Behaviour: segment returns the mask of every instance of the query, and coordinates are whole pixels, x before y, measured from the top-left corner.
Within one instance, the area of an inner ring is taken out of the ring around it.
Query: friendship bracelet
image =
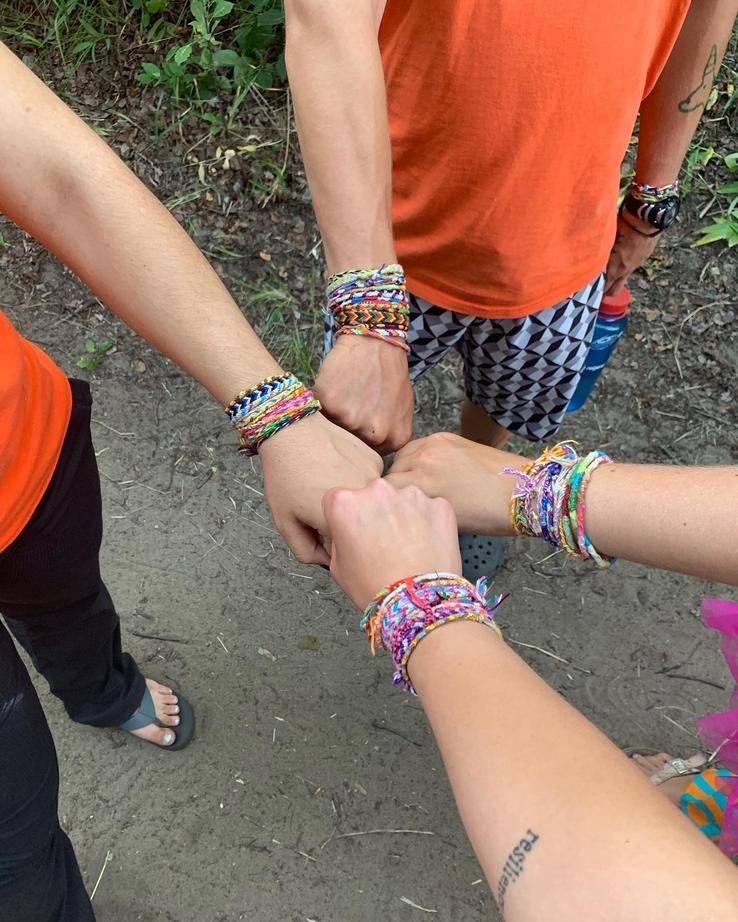
[[[487,577],[480,579],[475,586],[457,575],[446,573],[430,573],[402,579],[378,593],[365,609],[360,625],[367,634],[373,656],[378,645],[392,655],[396,668],[392,681],[396,685],[400,685],[413,694],[417,694],[408,675],[408,661],[421,640],[443,625],[464,620],[483,624],[502,636],[495,619],[496,610],[507,595],[497,595],[487,602]]]
[[[658,203],[679,194],[679,182],[677,179],[675,182],[661,186],[632,182],[629,191],[633,198],[646,202],[653,203]]]
[[[544,450],[541,456],[525,465],[521,470],[507,468],[502,472],[516,475],[516,486],[509,505],[510,520],[515,534],[542,538],[552,545],[570,554],[593,560],[600,567],[608,567],[616,559],[599,553],[585,531],[586,492],[592,473],[603,463],[613,463],[604,452],[596,450],[581,458],[577,453],[572,442],[563,442]]]
[[[249,456],[255,455],[262,444],[279,431],[321,409],[320,401],[291,372],[269,377],[250,390],[241,392],[225,409],[231,422],[239,433],[241,445],[239,451]]]
[[[409,327],[409,306],[404,271],[399,264],[386,264],[376,269],[364,269],[350,270],[331,276],[327,283],[327,313],[332,316],[337,336],[349,334],[367,336],[381,339],[389,344],[408,350],[406,340]]]

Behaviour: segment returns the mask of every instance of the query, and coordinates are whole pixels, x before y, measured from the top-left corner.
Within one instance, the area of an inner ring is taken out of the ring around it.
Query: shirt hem
[[[65,382],[66,417],[61,435],[52,458],[52,462],[49,466],[47,475],[39,484],[38,491],[24,514],[18,520],[15,527],[5,532],[0,541],[0,553],[6,551],[20,536],[30,521],[43,498],[56,471],[67,434],[70,422],[73,402],[70,382],[67,376],[63,375]]]
[[[575,293],[599,275],[607,258],[605,257],[592,267],[551,290],[547,295],[520,305],[513,306],[507,305],[482,304],[456,296],[444,288],[420,280],[410,272],[407,276],[407,287],[412,294],[422,298],[437,307],[463,314],[494,319],[506,319],[523,317],[551,307]]]

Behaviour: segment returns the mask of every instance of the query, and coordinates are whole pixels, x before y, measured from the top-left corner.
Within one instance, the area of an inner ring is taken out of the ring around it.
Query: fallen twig
[[[139,631],[129,628],[128,632],[138,637],[148,639],[157,640],[165,642],[188,644],[191,642],[190,640],[173,636],[152,634]]]
[[[400,897],[401,902],[413,908],[429,914],[437,914],[438,910],[424,907],[414,902],[408,898],[403,896],[404,897]]]
[[[508,638],[508,642],[514,645],[534,650],[564,664],[569,665],[573,668],[588,675],[593,675],[592,671],[572,663],[568,660],[556,654],[541,647],[531,644]]]
[[[108,850],[105,857],[104,862],[97,880],[90,896],[90,901],[93,901],[106,869],[108,864],[112,860],[113,856],[112,852]]]
[[[434,832],[425,830],[403,829],[382,828],[346,833],[335,835],[335,831],[320,847],[321,850],[330,842],[334,840],[384,834],[404,834],[428,836],[435,836]]]

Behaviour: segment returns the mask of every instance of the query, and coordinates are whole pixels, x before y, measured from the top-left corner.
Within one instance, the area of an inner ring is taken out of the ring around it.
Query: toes
[[[164,715],[169,716],[175,716],[179,714],[180,710],[179,705],[174,704],[172,705],[165,705],[162,710]]]
[[[159,744],[165,747],[170,746],[176,741],[176,734],[170,730],[167,730],[163,728],[158,728],[158,739],[156,740]]]
[[[138,730],[132,731],[133,735],[152,743],[165,747],[171,746],[176,740],[176,733],[172,730],[165,727],[164,728],[153,725],[149,725]]]
[[[655,756],[651,755],[647,756],[639,753],[634,753],[632,757],[637,766],[647,775],[651,775],[660,769],[665,763],[660,758],[660,756]]]
[[[163,695],[159,696],[159,700],[165,705],[176,705],[178,701],[177,695],[171,694]]]

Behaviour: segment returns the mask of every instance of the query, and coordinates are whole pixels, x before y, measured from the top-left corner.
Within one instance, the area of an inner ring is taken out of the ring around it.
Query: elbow
[[[334,37],[338,38],[342,18],[340,4],[346,0],[284,0],[286,40],[285,47],[285,59],[288,75],[294,72],[300,65],[301,61],[313,58],[318,50],[322,50]]]
[[[287,38],[288,44],[291,38],[299,37],[312,33],[316,33],[329,27],[340,17],[339,6],[334,0],[284,0],[284,8]]]
[[[387,0],[284,0],[286,35],[285,56],[288,70],[305,54],[314,54],[317,48],[344,46],[348,38],[361,41],[366,34],[376,37]]]

